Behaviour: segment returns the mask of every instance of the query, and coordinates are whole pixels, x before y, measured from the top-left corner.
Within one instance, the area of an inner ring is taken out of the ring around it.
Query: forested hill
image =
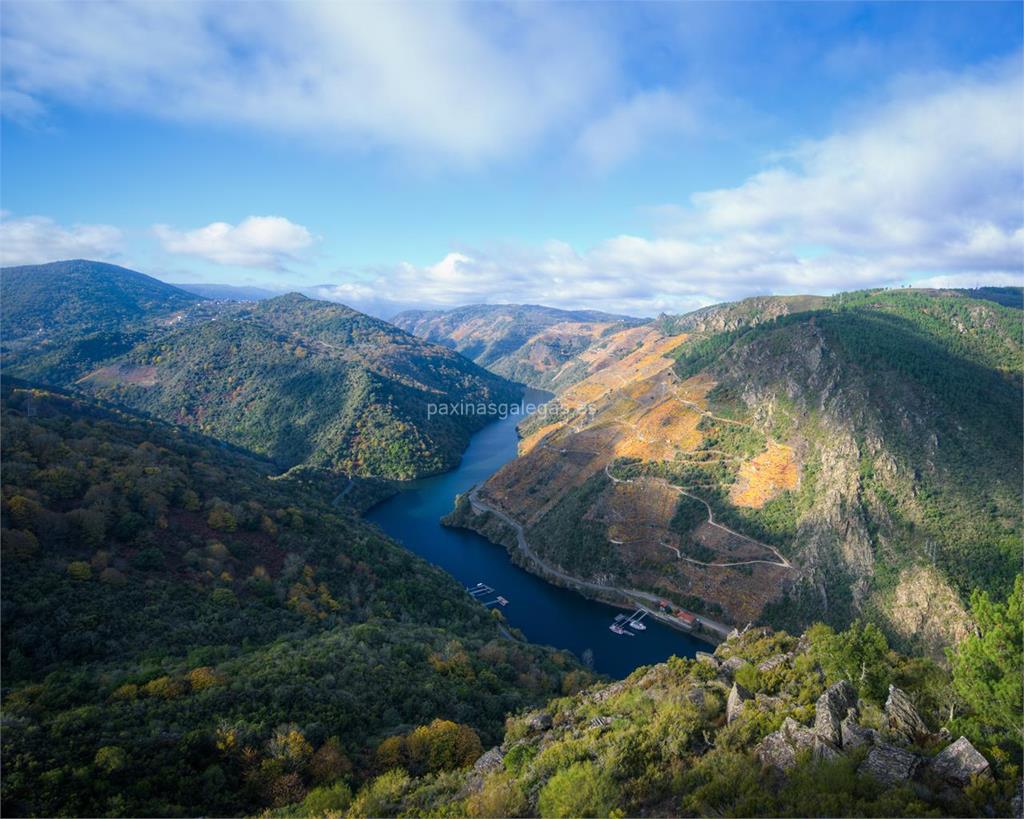
[[[1023,349],[1021,311],[946,291],[897,290],[848,293],[831,298],[754,299],[656,322],[642,346],[602,367],[559,394],[562,416],[528,423],[519,458],[503,467],[481,487],[479,496],[521,524],[534,550],[569,574],[660,594],[681,606],[738,624],[756,621],[797,630],[818,619],[843,627],[857,617],[871,618],[901,648],[938,656],[972,629],[965,603],[976,588],[1003,598],[1021,567],[1022,403]],[[485,532],[492,522],[470,515],[461,522]]]
[[[592,678],[571,656],[504,637],[499,618],[469,598],[453,579],[332,505],[327,486],[271,477],[272,466],[185,431],[45,389],[28,390],[5,385],[2,399],[3,641],[3,815],[98,816],[250,815],[309,797],[322,807],[347,802],[346,793],[378,769],[377,746],[412,734],[422,771],[461,767],[501,737],[506,713],[588,685]]]
[[[534,305],[472,305],[444,311],[406,311],[392,318],[394,324],[422,338],[449,346],[495,373],[535,387],[556,388],[565,381],[565,366],[596,342],[621,331],[642,324],[645,320],[588,310],[569,311]]]
[[[25,315],[41,322],[41,328],[4,346],[6,374],[85,392],[192,428],[271,458],[282,471],[300,465],[357,475],[406,480],[450,468],[456,464],[472,433],[493,417],[485,407],[517,400],[522,389],[445,347],[423,341],[387,323],[340,305],[292,294],[254,303],[210,303],[132,271],[111,274],[107,266],[78,263],[4,272],[4,282],[13,288],[16,326],[27,326]],[[85,295],[54,302],[50,290],[74,291],[78,287]],[[135,293],[134,300],[102,296],[115,287]],[[459,414],[435,411],[441,404],[472,408]],[[39,273],[50,289],[27,284]],[[2,317],[8,326],[6,290]],[[139,290],[168,296],[139,296]],[[68,313],[85,317],[75,324]]]
[[[64,333],[82,334],[102,329],[113,329],[148,316],[169,313],[200,301],[199,296],[140,273],[119,266],[86,260],[71,260],[46,264],[3,268],[0,272],[0,300],[3,306],[2,334],[5,341],[27,336],[46,337]]]

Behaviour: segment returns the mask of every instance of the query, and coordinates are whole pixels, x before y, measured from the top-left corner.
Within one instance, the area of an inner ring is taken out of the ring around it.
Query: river
[[[470,531],[442,527],[438,520],[452,510],[455,496],[484,481],[502,465],[516,456],[518,440],[516,426],[522,415],[510,415],[506,419],[493,422],[474,435],[458,468],[445,474],[412,482],[406,490],[374,507],[365,517],[407,548],[450,573],[467,588],[481,582],[496,590],[486,600],[502,594],[510,603],[501,610],[509,624],[521,630],[531,642],[568,649],[580,657],[589,649],[595,670],[615,678],[623,678],[639,666],[663,661],[673,655],[691,657],[699,650],[708,650],[705,642],[646,618],[646,631],[635,632],[633,637],[615,635],[608,627],[619,610],[585,598],[575,592],[552,585],[512,563],[505,549]],[[523,402],[541,404],[551,394],[529,389]]]

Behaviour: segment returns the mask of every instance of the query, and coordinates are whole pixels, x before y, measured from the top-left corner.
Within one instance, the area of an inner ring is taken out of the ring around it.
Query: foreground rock
[[[909,696],[903,690],[890,685],[889,694],[884,707],[887,723],[887,734],[893,739],[906,744],[912,744],[926,741],[930,736],[929,730],[917,712]]]
[[[836,747],[842,747],[843,743],[841,727],[850,710],[856,708],[857,695],[852,685],[848,681],[843,680],[829,687],[818,699],[816,705],[814,732],[818,737]]]
[[[743,703],[751,699],[751,694],[742,686],[734,682],[728,696],[726,711],[726,718],[727,724],[732,723],[734,719],[738,716],[742,708]]]
[[[787,717],[780,729],[764,738],[757,748],[757,755],[762,764],[783,771],[789,770],[796,764],[798,755],[803,751],[815,749],[815,736],[814,732],[798,723],[791,717]]]
[[[859,773],[869,775],[881,783],[887,785],[897,785],[912,779],[920,761],[918,756],[910,752],[892,745],[883,743],[872,747],[858,771]]]
[[[968,785],[974,776],[987,776],[991,775],[989,763],[974,747],[965,737],[962,736],[938,754],[931,762],[931,771],[935,774],[962,787]]]

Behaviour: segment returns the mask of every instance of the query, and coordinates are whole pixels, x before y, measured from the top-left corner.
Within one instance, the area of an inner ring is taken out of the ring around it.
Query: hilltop
[[[114,265],[80,259],[39,265],[0,268],[0,299],[3,303],[3,340],[8,341],[28,336],[35,338],[65,333],[84,334],[102,329],[111,330],[156,314],[169,313],[195,304],[201,297],[138,272]]]
[[[66,319],[64,302],[54,303],[43,289],[23,286],[37,271],[24,267],[2,280],[20,288],[16,316],[31,315],[47,319],[30,344],[12,344],[4,356],[5,374],[84,392],[192,428],[272,459],[281,470],[307,466],[363,477],[408,479],[449,469],[456,464],[472,433],[489,420],[486,414],[445,415],[428,411],[431,404],[461,402],[474,406],[517,401],[522,388],[483,369],[448,348],[422,340],[346,306],[290,294],[258,302],[216,303],[205,301],[138,273],[78,263],[70,268],[47,265],[40,275],[52,288],[70,290],[88,282],[77,302],[91,323],[87,326]],[[102,293],[130,282],[134,292],[167,293],[166,298],[136,297],[134,313],[114,298],[108,308]]]
[[[569,311],[534,305],[473,305],[445,311],[407,311],[394,316],[392,323],[422,338],[449,346],[491,371],[513,380],[538,388],[555,389],[570,382],[565,369],[573,359],[597,342],[628,328],[644,323],[640,319],[588,310]]]
[[[521,524],[535,553],[574,576],[606,585],[647,590],[699,613],[740,624],[757,621],[798,629],[818,619],[842,626],[859,616],[875,619],[898,645],[935,654],[971,629],[964,602],[975,587],[1004,596],[1019,568],[1021,536],[1021,376],[1024,370],[1019,311],[946,292],[868,291],[828,299],[753,299],[654,322],[628,354],[615,356],[557,396],[561,415],[534,419],[523,427],[520,457],[506,465],[479,488],[477,496]],[[509,545],[515,543],[499,522],[461,506],[454,520]]]

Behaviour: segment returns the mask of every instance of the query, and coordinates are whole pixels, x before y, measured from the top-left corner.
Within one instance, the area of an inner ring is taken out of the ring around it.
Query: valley
[[[345,307],[292,294],[256,302],[211,303],[123,269],[75,262],[39,274],[94,278],[66,307],[42,295],[22,269],[0,281],[18,320],[4,337],[3,460],[5,811],[20,813],[387,815],[448,811],[472,816],[627,811],[657,814],[800,811],[817,776],[836,782],[829,798],[855,812],[1000,811],[1009,803],[1013,769],[999,761],[1020,745],[1004,686],[1016,652],[985,665],[973,658],[1019,624],[1020,406],[1023,361],[1018,310],[954,292],[863,292],[835,297],[760,298],[647,321],[521,308],[542,323],[515,338],[501,322],[476,319],[448,328],[495,373],[453,351],[443,313],[425,318],[437,344]],[[854,747],[817,724],[836,685],[857,692],[845,725],[866,741]],[[427,403],[543,403],[533,416],[427,415]],[[893,729],[893,697],[910,697],[921,711],[913,736]],[[640,746],[661,772],[683,758],[689,771],[667,777],[634,767]],[[645,613],[642,630],[613,619],[622,610]],[[878,788],[895,756],[907,775]],[[613,781],[598,777],[595,759],[620,772]],[[578,789],[574,777],[601,783],[599,794]],[[974,766],[970,781],[946,756]]]

